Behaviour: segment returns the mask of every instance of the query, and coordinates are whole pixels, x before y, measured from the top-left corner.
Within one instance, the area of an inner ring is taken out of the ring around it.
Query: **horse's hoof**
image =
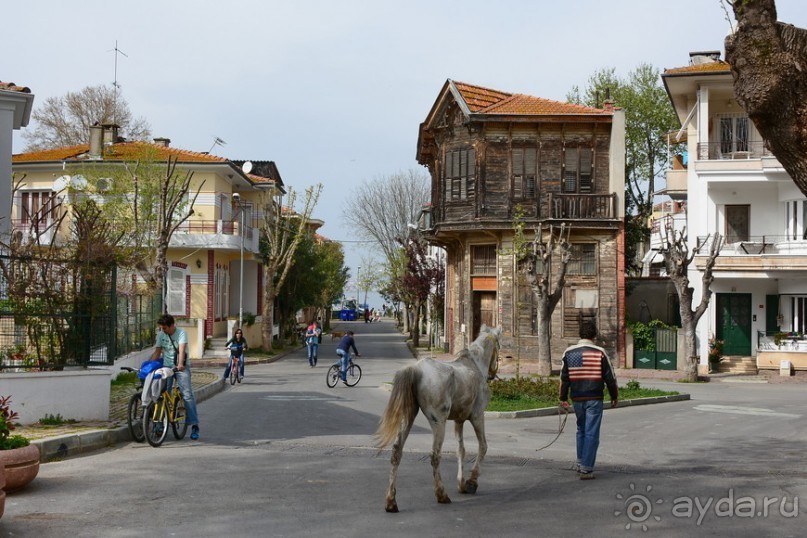
[[[468,481],[470,482],[466,482],[461,492],[467,494],[475,494],[478,488],[478,484],[476,482],[472,482]]]
[[[445,504],[450,504],[451,502],[450,498],[446,496],[445,497],[439,498],[437,499],[438,503]]]
[[[385,508],[385,511],[389,513],[398,513],[398,508],[397,503],[393,502],[394,503],[388,503]]]

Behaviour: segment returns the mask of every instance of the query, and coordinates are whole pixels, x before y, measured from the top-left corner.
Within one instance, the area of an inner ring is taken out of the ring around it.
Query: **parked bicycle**
[[[165,388],[161,391],[160,396],[156,401],[151,401],[146,408],[143,417],[143,428],[146,440],[152,447],[159,447],[163,442],[167,434],[169,422],[175,439],[179,440],[183,439],[187,431],[185,402],[182,397],[176,378],[177,369],[174,369],[173,381],[173,387],[170,391]]]
[[[155,361],[147,360],[142,363],[140,369],[135,369],[127,366],[121,367],[121,370],[137,374],[138,382],[136,386],[135,392],[130,398],[127,405],[127,425],[134,441],[139,443],[145,441],[145,434],[143,430],[143,419],[145,407],[142,403],[142,393],[144,382],[149,373],[163,366],[162,359]]]
[[[130,398],[127,405],[127,422],[128,428],[132,437],[135,442],[141,443],[146,439],[143,430],[143,413],[144,407],[141,400],[142,396],[143,378],[138,377],[138,383],[136,386],[136,391]],[[129,367],[121,367],[122,370],[139,374],[139,370]]]
[[[360,380],[362,375],[362,371],[359,365],[353,362],[354,355],[350,353],[346,376],[346,384],[351,387],[355,386]],[[337,360],[336,363],[331,366],[326,373],[326,383],[329,388],[334,388],[341,378],[341,360]]]

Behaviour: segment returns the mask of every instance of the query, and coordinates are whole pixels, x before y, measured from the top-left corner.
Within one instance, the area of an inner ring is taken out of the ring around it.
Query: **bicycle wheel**
[[[239,366],[237,360],[233,361],[231,357],[230,362],[231,362],[230,367],[230,376],[229,378],[231,385],[235,385],[238,378],[238,370]]]
[[[130,433],[135,442],[142,443],[145,439],[143,427],[144,406],[142,405],[140,393],[136,393],[131,396],[128,404],[127,413],[127,422]]]
[[[335,364],[330,367],[326,373],[326,383],[329,388],[335,387],[340,378],[340,366],[337,364]]]
[[[179,440],[183,439],[186,434],[188,427],[186,420],[186,409],[184,399],[179,395],[175,395],[173,402],[173,407],[174,411],[173,416],[173,421],[171,424],[172,429],[175,439]]]
[[[150,402],[145,411],[143,418],[143,427],[146,440],[152,447],[159,447],[163,442],[166,436],[168,428],[168,416],[162,398],[154,402]]]
[[[346,381],[347,385],[351,387],[356,385],[360,381],[362,373],[360,366],[356,364],[349,364],[346,374]]]

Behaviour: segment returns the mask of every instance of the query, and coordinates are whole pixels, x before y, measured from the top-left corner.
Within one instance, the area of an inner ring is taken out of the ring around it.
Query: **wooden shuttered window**
[[[512,154],[513,194],[515,199],[534,199],[536,196],[537,148],[512,148]]]
[[[589,193],[593,192],[593,152],[591,148],[579,147],[567,147],[564,149],[563,180],[563,193]]]
[[[462,201],[470,199],[474,196],[476,163],[475,150],[471,148],[449,151],[446,153],[444,170],[445,198],[446,201]]]
[[[476,245],[472,247],[472,275],[495,275],[496,271],[497,257],[495,245]]]

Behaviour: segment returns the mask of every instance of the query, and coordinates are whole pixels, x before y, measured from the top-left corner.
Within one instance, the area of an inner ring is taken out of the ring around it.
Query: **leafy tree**
[[[640,246],[646,242],[650,235],[649,220],[653,212],[653,199],[656,178],[663,172],[668,150],[666,135],[679,124],[667,95],[661,84],[659,71],[648,64],[641,64],[624,79],[617,77],[614,68],[601,69],[592,75],[583,94],[575,86],[567,96],[568,101],[600,108],[603,98],[609,95],[616,105],[625,109],[626,127],[626,162],[625,173],[626,243],[625,256],[626,270],[631,273],[639,273],[637,254]]]
[[[419,347],[420,329],[420,317],[430,295],[435,288],[444,278],[445,274],[443,266],[435,259],[428,255],[426,242],[419,234],[413,233],[404,245],[406,263],[404,271],[401,277],[400,288],[402,298],[409,307],[408,311],[410,336],[415,347]]]
[[[807,115],[807,87],[804,83],[804,67],[807,63],[807,30],[777,21],[775,0],[725,0],[732,8],[737,21],[736,31],[725,40],[726,56],[733,74],[735,96],[765,140],[767,146],[776,157],[800,190],[807,196],[807,132],[804,128],[804,119]]]
[[[134,118],[124,98],[118,94],[117,89],[101,85],[85,87],[77,92],[69,92],[63,96],[46,98],[42,105],[32,112],[33,126],[22,134],[27,143],[26,152],[59,147],[87,144],[89,140],[89,127],[95,123],[103,124],[114,123],[121,128],[121,133],[131,140],[147,140],[150,136],[150,126],[144,118]]]
[[[343,295],[348,279],[348,270],[344,264],[344,252],[341,244],[333,241],[325,241],[314,246],[317,256],[316,269],[318,280],[316,287],[317,299],[313,304],[319,306],[325,313],[323,317],[327,328],[330,318],[330,308]]]
[[[296,211],[297,193],[293,189],[289,190],[287,206],[283,208],[282,201],[265,194],[262,202],[264,219],[260,226],[261,237],[260,244],[260,254],[264,267],[264,297],[261,330],[263,349],[271,349],[274,323],[274,303],[278,293],[283,287],[293,265],[294,255],[300,243],[309,231],[311,215],[317,203],[323,186],[319,184],[305,190],[302,211]]]

